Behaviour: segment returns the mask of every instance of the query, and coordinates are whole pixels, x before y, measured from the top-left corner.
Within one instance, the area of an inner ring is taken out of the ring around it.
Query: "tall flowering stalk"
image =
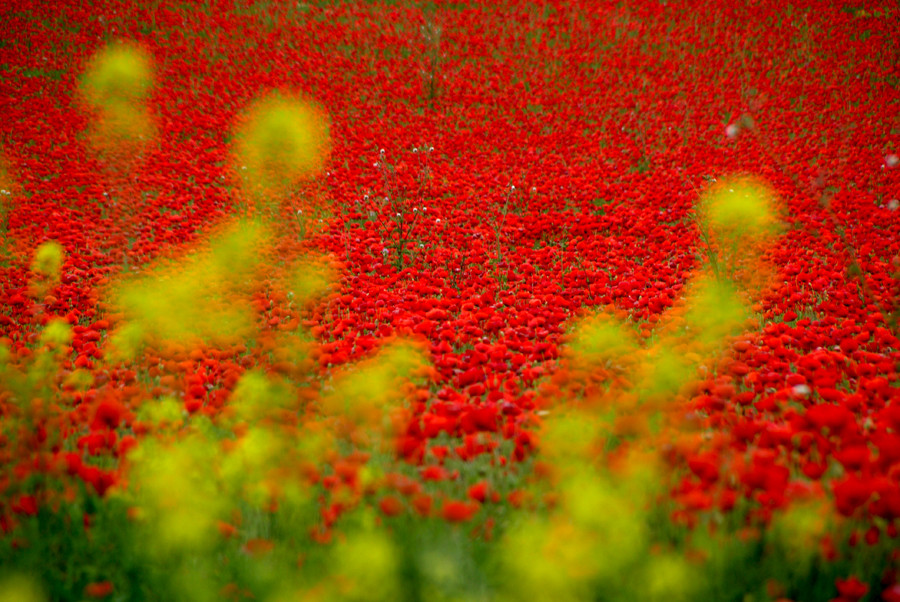
[[[138,45],[123,41],[108,45],[95,54],[89,62],[81,79],[79,90],[81,102],[92,117],[89,133],[90,144],[101,160],[106,170],[118,202],[128,206],[131,213],[138,198],[133,193],[132,179],[136,168],[144,157],[150,144],[156,138],[156,125],[146,101],[153,87],[153,69],[151,55]]]
[[[236,143],[233,150],[234,168],[239,177],[240,188],[243,198],[252,205],[257,214],[274,215],[280,205],[301,183],[314,177],[322,171],[331,151],[330,127],[327,115],[321,107],[301,96],[275,92],[252,103],[241,118],[236,129]]]

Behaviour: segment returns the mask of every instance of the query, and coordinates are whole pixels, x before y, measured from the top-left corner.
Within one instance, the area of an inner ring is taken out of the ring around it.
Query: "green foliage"
[[[101,501],[82,487],[63,505],[41,507],[34,516],[23,517],[10,535],[0,539],[0,579],[0,599],[23,602],[79,602],[85,599],[85,589],[90,583],[114,580],[117,594],[136,601],[161,599],[166,594],[162,589],[152,590],[157,575],[153,567],[139,563],[132,550],[140,543],[127,518],[127,508],[111,498]],[[84,528],[86,517],[91,526]]]
[[[15,575],[5,576],[0,581],[0,598],[9,602],[42,602],[46,599],[42,588],[33,580],[27,577],[13,574]]]
[[[335,572],[340,577],[335,580],[338,598],[349,601],[389,601],[396,600],[401,591],[398,581],[399,573],[399,554],[392,539],[385,532],[369,529],[353,536],[335,546],[332,553],[332,560]]]

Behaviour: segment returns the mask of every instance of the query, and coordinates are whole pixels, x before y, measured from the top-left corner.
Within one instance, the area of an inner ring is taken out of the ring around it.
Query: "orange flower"
[[[223,521],[217,521],[217,527],[221,535],[226,538],[229,538],[237,535],[237,527]]]
[[[523,490],[514,490],[507,495],[507,500],[512,507],[517,508],[521,508],[526,501],[527,493]]]
[[[274,547],[274,543],[268,539],[257,538],[256,539],[252,539],[246,542],[244,549],[250,556],[260,556],[269,553]]]

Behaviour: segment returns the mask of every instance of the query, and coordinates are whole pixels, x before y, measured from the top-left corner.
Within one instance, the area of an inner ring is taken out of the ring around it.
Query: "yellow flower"
[[[252,194],[269,195],[283,195],[290,186],[316,175],[321,171],[330,152],[329,124],[325,112],[313,103],[299,98],[275,93],[252,104],[238,129],[235,162],[236,170],[241,173]]]

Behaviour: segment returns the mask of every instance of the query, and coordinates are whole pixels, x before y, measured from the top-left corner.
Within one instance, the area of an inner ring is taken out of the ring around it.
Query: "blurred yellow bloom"
[[[148,94],[152,84],[152,64],[149,54],[137,45],[120,41],[108,46],[96,54],[91,60],[81,81],[81,91],[87,101],[95,108],[103,108],[124,102],[133,103],[141,100]]]
[[[321,171],[330,153],[331,148],[328,118],[324,111],[315,104],[300,98],[276,93],[252,103],[236,133],[235,166],[253,197],[280,196],[286,193],[290,187],[305,179],[313,177]]]

